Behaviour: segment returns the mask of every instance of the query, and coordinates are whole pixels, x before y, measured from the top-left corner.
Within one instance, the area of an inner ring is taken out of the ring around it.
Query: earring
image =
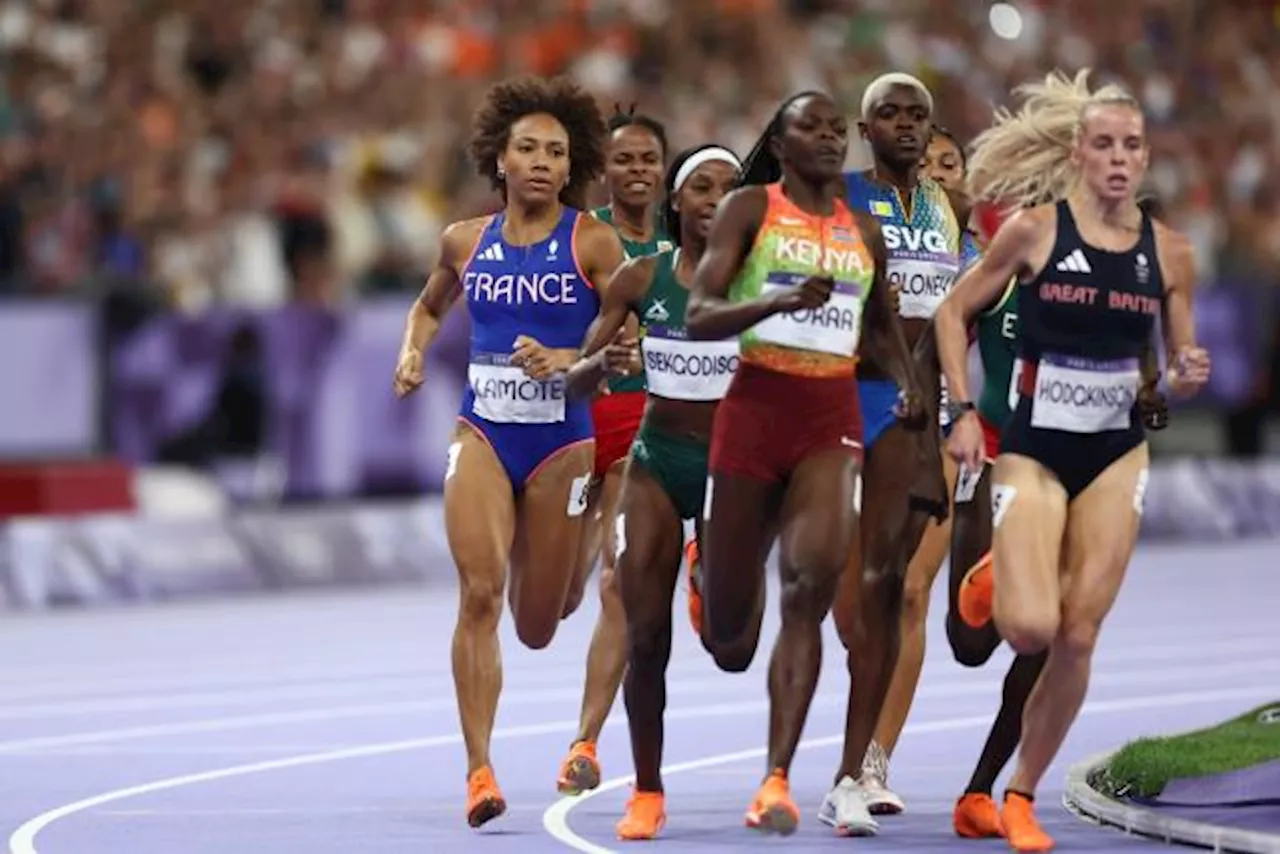
[[[505,171],[502,167],[498,167],[496,174],[499,179],[505,179]]]

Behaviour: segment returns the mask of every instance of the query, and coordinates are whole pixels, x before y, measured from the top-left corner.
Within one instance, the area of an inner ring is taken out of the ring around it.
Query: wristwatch
[[[971,401],[950,401],[946,406],[949,423],[955,424],[965,413],[972,411],[976,411],[976,405]]]

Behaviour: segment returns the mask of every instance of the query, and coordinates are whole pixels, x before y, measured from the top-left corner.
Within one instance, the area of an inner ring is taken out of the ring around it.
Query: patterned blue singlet
[[[846,173],[846,199],[851,208],[865,210],[880,222],[887,248],[889,281],[899,288],[900,315],[905,319],[931,319],[960,273],[962,231],[944,187],[932,179],[921,178],[912,194],[909,217],[895,189],[875,182],[864,172]],[[894,411],[899,391],[894,381],[877,380],[859,380],[859,391],[865,424],[864,445],[869,451],[878,437],[896,422]]]

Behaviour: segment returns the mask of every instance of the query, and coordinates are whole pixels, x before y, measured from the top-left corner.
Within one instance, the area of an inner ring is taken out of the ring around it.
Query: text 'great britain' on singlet
[[[847,200],[851,208],[866,210],[880,222],[887,250],[887,276],[899,291],[899,314],[906,319],[930,320],[959,276],[962,231],[944,187],[932,179],[921,178],[910,196],[909,213],[896,189],[876,182],[863,172],[853,172],[846,175]]]
[[[729,299],[738,303],[799,286],[811,276],[831,276],[835,283],[828,302],[817,308],[772,315],[743,333],[739,339],[742,362],[779,372],[814,377],[851,376],[854,372],[865,304],[874,281],[874,260],[850,209],[837,199],[833,216],[824,217],[806,213],[787,198],[779,182],[767,186],[768,206],[750,252],[729,290]]]
[[[675,271],[680,257],[680,249],[658,253],[649,288],[637,308],[641,321],[641,345],[650,396],[674,400],[697,401],[715,401],[723,398],[739,364],[738,342],[734,340],[689,340],[685,319],[689,292],[677,279]]]
[[[537,381],[510,362],[516,338],[522,334],[533,338],[549,349],[579,348],[599,309],[599,298],[582,271],[575,255],[575,238],[580,212],[566,207],[557,226],[545,240],[526,246],[512,246],[501,234],[505,213],[494,216],[484,229],[461,278],[471,321],[470,362],[462,412],[495,423],[554,424],[565,420],[566,400],[564,375]]]
[[[1057,234],[1049,260],[1035,278],[1019,287],[1018,348],[1025,370],[1034,370],[1030,426],[1086,435],[1130,429],[1141,379],[1140,358],[1163,307],[1164,289],[1151,219],[1143,214],[1139,237],[1132,249],[1116,252],[1096,248],[1085,243],[1067,202],[1057,204]]]

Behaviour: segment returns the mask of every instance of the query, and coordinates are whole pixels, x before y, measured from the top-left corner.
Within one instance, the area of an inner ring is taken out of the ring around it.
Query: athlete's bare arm
[[[613,276],[625,259],[625,253],[618,232],[610,225],[592,217],[582,216],[578,229],[578,260],[591,284],[603,298]]]
[[[875,266],[874,281],[867,301],[864,328],[866,334],[867,354],[875,364],[881,366],[904,392],[913,392],[917,390],[912,356],[887,275],[888,255],[882,231],[878,222],[866,212],[860,210],[855,213],[862,234],[870,247]]]
[[[1154,340],[1148,339],[1144,344],[1140,354],[1140,372],[1142,388],[1154,389],[1160,380],[1160,364]]]
[[[934,321],[939,360],[953,400],[970,401],[967,362],[969,325],[980,311],[998,298],[1013,277],[1022,278],[1033,269],[1032,259],[1048,254],[1056,225],[1056,213],[1052,205],[1018,211],[1000,229],[986,251],[962,276],[937,310]]]
[[[1210,367],[1208,353],[1196,345],[1193,305],[1196,271],[1194,255],[1190,241],[1182,234],[1156,221],[1155,230],[1158,257],[1165,285],[1165,295],[1163,311],[1163,327],[1168,359],[1168,380],[1171,391],[1181,394],[1190,393],[1207,381]]]
[[[402,397],[417,389],[423,382],[422,360],[424,353],[436,336],[445,316],[461,294],[463,268],[469,260],[489,217],[479,217],[450,224],[443,232],[439,257],[418,298],[410,308],[406,321],[400,354],[394,378],[394,393]]]
[[[726,298],[732,281],[739,273],[764,218],[768,203],[767,190],[760,186],[748,186],[733,191],[721,201],[711,225],[707,247],[695,271],[686,311],[686,323],[689,336],[694,339],[709,340],[732,338],[779,310],[774,299],[764,298],[733,304]]]
[[[622,369],[630,360],[630,355],[637,343],[628,337],[625,328],[627,319],[632,316],[652,278],[657,256],[645,256],[628,260],[613,274],[608,285],[601,294],[601,309],[588,331],[579,358],[569,370],[567,377],[568,393],[572,396],[590,395],[609,374],[626,373]]]
[[[580,220],[575,240],[577,261],[588,281],[603,301],[610,279],[625,257],[621,241],[613,227],[591,217],[583,216]],[[547,348],[530,336],[520,336],[516,339],[512,362],[525,368],[526,374],[535,379],[545,379],[554,374],[567,372],[578,360],[580,348]]]

